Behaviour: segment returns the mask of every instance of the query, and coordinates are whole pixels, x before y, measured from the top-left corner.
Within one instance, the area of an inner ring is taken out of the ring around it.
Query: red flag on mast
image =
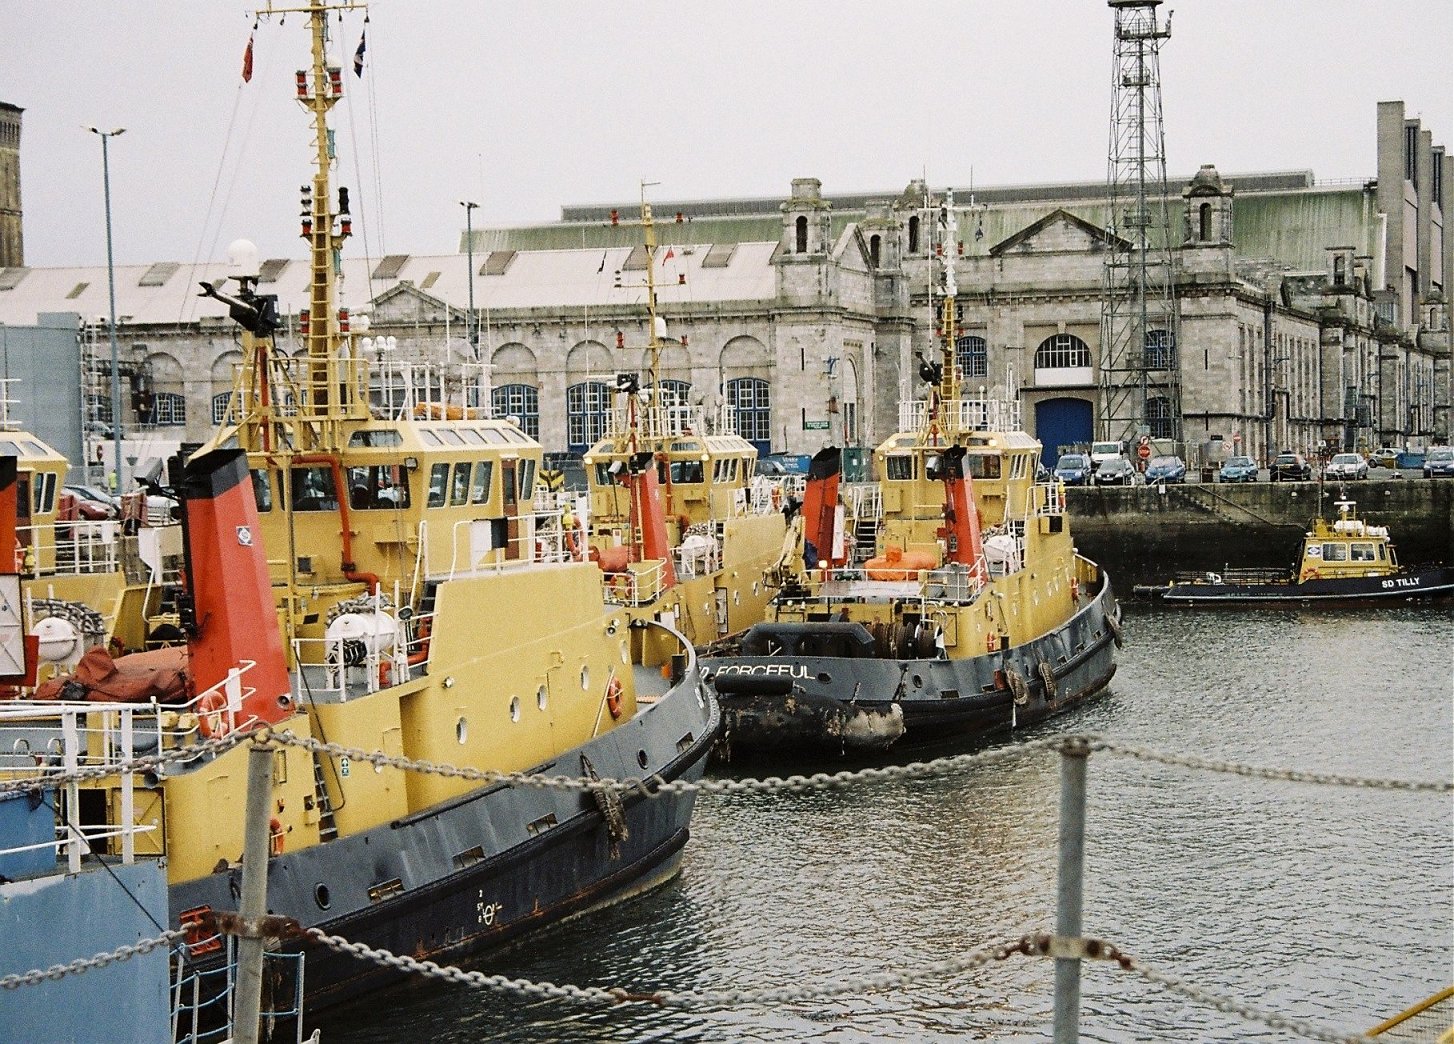
[[[242,78],[245,83],[249,82],[252,76],[253,66],[253,47],[255,31],[250,36],[245,50],[242,67]]]

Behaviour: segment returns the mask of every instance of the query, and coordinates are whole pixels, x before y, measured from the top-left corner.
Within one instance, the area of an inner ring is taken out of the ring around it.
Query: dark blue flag
[[[364,59],[366,47],[366,29],[361,34],[360,41],[354,55],[353,68],[356,76],[361,78],[364,65]]]

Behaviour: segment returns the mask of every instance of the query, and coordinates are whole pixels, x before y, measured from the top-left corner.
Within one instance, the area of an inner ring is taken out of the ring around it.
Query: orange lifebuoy
[[[579,522],[574,522],[565,528],[564,535],[565,546],[572,560],[578,562],[583,560],[582,541],[582,529]]]
[[[285,831],[280,821],[275,817],[270,819],[269,830],[270,856],[279,856],[284,853],[285,843]]]
[[[622,714],[622,697],[623,687],[620,679],[613,675],[607,687],[605,695],[606,706],[613,719],[619,719]]]
[[[204,737],[210,739],[222,738],[231,731],[232,724],[227,713],[227,703],[225,695],[219,691],[212,691],[203,696],[196,706],[199,730]]]

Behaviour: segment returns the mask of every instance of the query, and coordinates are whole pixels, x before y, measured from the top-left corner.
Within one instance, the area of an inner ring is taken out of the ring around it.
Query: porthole
[[[456,727],[456,735],[457,741],[461,746],[467,742],[468,734],[468,723],[466,718],[461,717],[457,720]]]
[[[542,685],[537,689],[537,706],[540,711],[544,711],[547,706],[547,691],[546,686]]]
[[[324,884],[320,883],[315,886],[314,895],[315,902],[318,907],[323,910],[329,909],[331,905],[331,894],[329,888]]]
[[[590,678],[588,665],[583,665],[580,674],[580,683],[583,691],[589,691],[590,687]]]
[[[831,682],[831,677],[829,673],[825,672],[820,672],[817,676],[817,681],[822,684],[826,685]]]
[[[922,678],[917,674],[912,676],[912,682],[915,688],[923,688],[923,683]]]
[[[648,755],[644,749],[640,749],[637,754],[637,760],[639,765],[643,770],[647,768],[649,761]]]
[[[521,708],[520,700],[518,696],[512,696],[510,704],[510,717],[512,722],[517,722],[520,720]]]

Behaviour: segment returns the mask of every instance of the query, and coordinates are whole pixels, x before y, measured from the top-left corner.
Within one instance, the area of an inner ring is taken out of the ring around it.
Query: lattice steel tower
[[[1107,0],[1115,15],[1115,50],[1108,162],[1108,228],[1110,239],[1105,270],[1099,360],[1097,438],[1131,440],[1144,433],[1159,439],[1183,440],[1178,341],[1179,326],[1165,162],[1165,141],[1159,69],[1159,48],[1170,35],[1170,17],[1161,25],[1156,9],[1162,0]]]

